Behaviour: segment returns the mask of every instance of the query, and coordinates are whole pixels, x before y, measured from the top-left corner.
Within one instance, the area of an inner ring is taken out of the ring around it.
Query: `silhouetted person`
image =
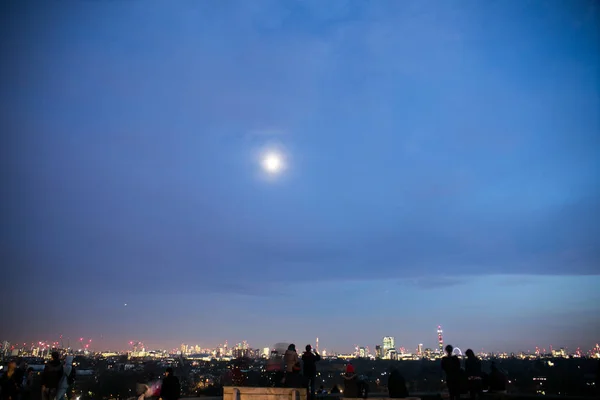
[[[506,382],[507,381],[506,377],[503,373],[499,371],[494,362],[492,362],[491,368],[491,372],[488,377],[489,387],[489,392],[494,393],[506,393]]]
[[[352,364],[348,364],[346,369],[346,373],[344,375],[344,397],[356,398],[359,397],[359,386],[358,377],[355,372],[354,368]]]
[[[388,390],[390,398],[406,398],[409,396],[408,391],[406,387],[406,383],[404,378],[397,369],[394,368],[391,372],[388,381]]]
[[[294,344],[290,344],[284,355],[285,373],[285,383],[284,381],[286,387],[297,387],[299,378],[295,375],[299,375],[299,369],[296,365],[299,363],[298,359],[298,355]]]
[[[302,367],[299,361],[292,365],[292,370],[289,372],[285,371],[285,375],[281,372],[280,378],[283,387],[296,388],[300,388],[305,387],[305,383],[301,374]]]
[[[469,349],[466,352],[467,358],[465,361],[465,371],[467,376],[468,382],[468,388],[470,395],[471,399],[476,399],[481,397],[482,387],[482,377],[481,362],[479,358],[474,354],[473,350]]]
[[[179,379],[173,374],[173,368],[167,368],[165,372],[165,377],[163,380],[160,393],[160,399],[165,400],[179,400],[181,391]]]
[[[2,376],[0,380],[0,398],[3,400],[19,400],[21,386],[22,380],[22,375],[17,368],[16,361],[12,360],[8,363],[6,372]]]
[[[63,373],[57,389],[56,400],[67,400],[66,394],[68,390],[69,386],[69,382],[68,378],[73,368],[73,356],[67,356],[65,362],[63,366]]]
[[[302,356],[303,366],[303,374],[306,381],[308,393],[308,398],[312,400],[315,396],[316,386],[316,377],[317,373],[316,368],[316,364],[321,358],[319,354],[315,351],[313,352],[311,345],[306,345],[305,350]]]
[[[59,353],[55,351],[51,355],[51,359],[45,366],[44,370],[42,374],[42,400],[54,400],[56,396],[59,384],[62,378],[63,374],[63,366],[59,358]]]
[[[457,400],[460,398],[461,386],[461,371],[460,362],[457,356],[452,354],[453,346],[448,345],[445,347],[446,355],[442,359],[442,369],[445,373],[446,377],[446,381],[449,393],[450,400]]]
[[[298,362],[298,355],[294,344],[290,344],[284,355],[284,361],[286,373],[290,373],[293,372],[294,365]]]
[[[21,390],[25,385],[25,380],[24,382],[25,377],[27,376],[27,371],[29,367],[27,363],[24,359],[21,358],[17,363],[17,367],[19,374],[20,378],[23,379],[21,383]],[[22,397],[22,392],[21,395]]]
[[[300,388],[305,387],[304,381],[303,380],[303,376],[300,374],[301,370],[301,365],[299,361],[294,364],[292,368],[292,372],[286,374],[286,382],[285,380],[286,387],[296,388]]]
[[[32,397],[33,384],[34,376],[34,371],[32,367],[28,367],[23,377],[22,382],[22,388],[21,399],[24,400],[30,400]]]
[[[331,390],[330,393],[331,394],[338,394],[340,393],[340,389],[338,388],[337,384],[334,384],[334,385]]]

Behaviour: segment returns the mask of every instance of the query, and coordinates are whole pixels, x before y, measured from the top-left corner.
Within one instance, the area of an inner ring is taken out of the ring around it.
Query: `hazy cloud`
[[[457,286],[464,285],[469,278],[464,277],[460,278],[453,277],[439,276],[430,276],[428,277],[423,277],[412,279],[408,279],[400,281],[400,285],[405,285],[414,286],[420,289],[432,290],[441,288]]]

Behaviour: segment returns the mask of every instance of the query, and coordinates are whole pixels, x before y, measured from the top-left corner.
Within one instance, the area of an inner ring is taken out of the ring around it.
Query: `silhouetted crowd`
[[[76,372],[73,366],[73,356],[68,356],[62,361],[58,352],[51,353],[51,360],[46,364],[41,376],[42,380],[42,389],[41,398],[44,400],[68,400],[67,393],[74,383]],[[30,400],[32,397],[33,381],[34,371],[24,361],[19,368],[15,360],[10,360],[7,365],[7,369],[0,379],[0,400]]]
[[[445,347],[446,354],[441,361],[441,366],[445,374],[450,400],[458,400],[462,394],[469,394],[472,399],[477,400],[481,398],[481,394],[485,391],[491,394],[495,393],[500,394],[506,392],[507,377],[492,363],[490,373],[483,373],[480,360],[471,349],[467,350],[463,368],[459,358],[453,354],[453,347],[449,345]],[[275,373],[275,381],[281,381],[285,387],[307,388],[308,399],[314,399],[316,395],[328,393],[322,386],[316,391],[316,379],[317,373],[316,364],[321,358],[319,354],[312,349],[311,345],[307,345],[304,354],[299,358],[294,344],[290,344],[284,354],[281,375],[277,368],[271,368],[271,372]],[[341,389],[336,385],[328,392],[332,394],[343,393],[344,397],[353,398],[367,398],[369,391],[368,381],[356,373],[354,366],[350,363],[345,368],[343,389]],[[389,398],[405,398],[409,397],[405,379],[395,367],[390,373],[387,384]]]
[[[367,398],[369,393],[369,385],[366,378],[357,374],[354,367],[351,363],[347,364],[343,376],[343,389],[335,385],[328,391],[321,385],[319,389],[316,389],[317,371],[317,364],[321,359],[320,355],[313,349],[311,345],[306,345],[304,353],[299,358],[294,344],[290,344],[285,352],[283,359],[283,370],[281,375],[277,375],[278,369],[272,366],[269,368],[274,375],[276,382],[280,380],[285,387],[306,388],[309,400],[316,398],[318,395],[343,393],[344,397],[351,398]],[[408,397],[408,393],[405,380],[397,370],[393,368],[388,380],[388,384],[389,396],[393,398],[403,398]]]
[[[305,346],[305,351],[300,358],[297,353],[294,344],[290,344],[284,355],[285,374],[283,378],[283,383],[288,387],[306,387],[309,399],[315,398],[316,392],[316,380],[317,372],[316,363],[321,360],[320,355],[314,350],[310,344]],[[303,361],[301,366],[300,359]]]
[[[71,390],[76,380],[76,369],[73,363],[73,356],[68,355],[62,360],[58,352],[53,352],[50,359],[46,364],[41,375],[41,400],[69,400]],[[34,370],[24,362],[18,367],[16,360],[9,360],[6,369],[0,378],[0,400],[31,400],[39,397],[34,395]],[[143,400],[149,397],[158,396],[160,400],[179,400],[181,390],[178,378],[174,376],[172,368],[167,368],[163,380],[158,381],[158,385],[138,384],[137,390],[138,400]]]
[[[487,374],[482,371],[480,359],[474,353],[471,349],[467,350],[463,369],[461,363],[458,357],[453,354],[453,346],[447,345],[445,348],[446,355],[442,359],[442,369],[445,373],[447,386],[450,400],[455,400],[459,399],[461,394],[469,394],[472,399],[479,399],[484,390],[490,393],[506,394],[507,377],[492,362],[490,374]]]

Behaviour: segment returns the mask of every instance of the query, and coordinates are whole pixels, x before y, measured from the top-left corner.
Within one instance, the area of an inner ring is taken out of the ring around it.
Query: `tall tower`
[[[319,339],[317,336],[316,341],[316,352],[319,353]]]
[[[440,354],[443,354],[443,332],[440,325],[439,327],[438,325],[437,333],[438,337],[438,341],[439,349]]]

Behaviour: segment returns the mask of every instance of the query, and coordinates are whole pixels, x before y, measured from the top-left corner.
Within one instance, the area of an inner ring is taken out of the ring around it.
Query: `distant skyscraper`
[[[361,358],[365,358],[366,356],[366,351],[365,347],[360,347],[359,350],[359,357]]]
[[[4,341],[2,344],[2,352],[6,358],[10,349],[10,343],[8,341]]]
[[[388,336],[390,337],[384,337],[383,340],[383,354],[384,358],[390,358],[390,354],[393,350],[395,353],[395,341],[394,337]]]
[[[437,332],[438,338],[439,352],[442,353],[443,353],[443,332],[441,328],[441,326],[438,326]]]
[[[382,349],[380,345],[376,345],[375,350],[375,355],[377,359],[383,358]]]
[[[384,337],[383,340],[383,348],[384,350],[391,349],[395,348],[395,341],[394,337]]]
[[[316,352],[319,353],[319,339],[317,336],[316,341]]]
[[[418,344],[417,353],[418,356],[423,356],[423,344]]]

